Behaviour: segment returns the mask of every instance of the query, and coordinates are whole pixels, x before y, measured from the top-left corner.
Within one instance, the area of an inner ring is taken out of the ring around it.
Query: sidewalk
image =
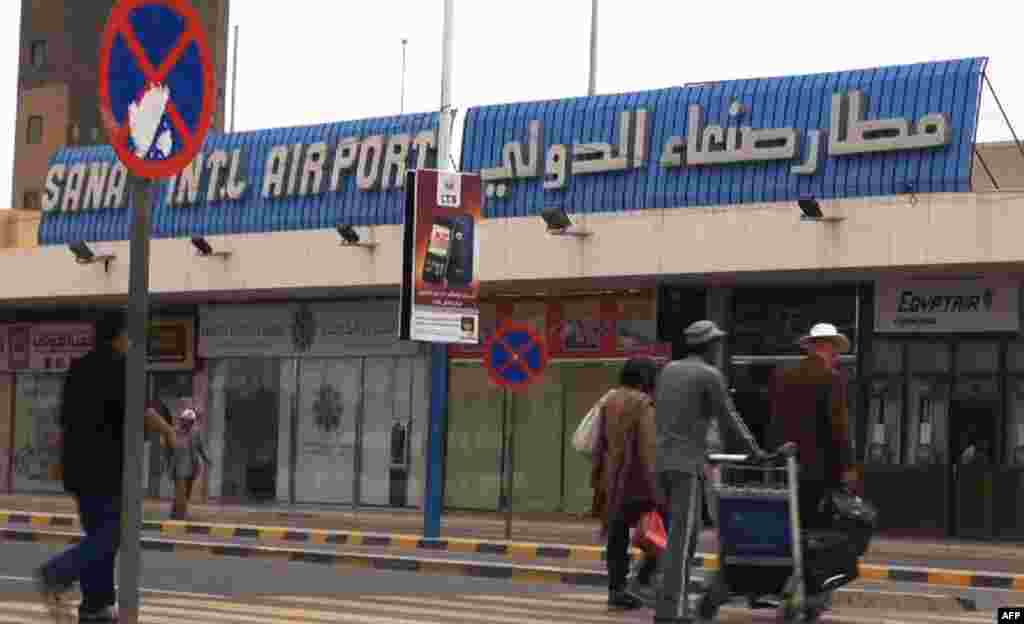
[[[355,510],[346,507],[294,506],[276,504],[254,505],[204,504],[190,506],[190,522],[228,524],[244,526],[279,527],[412,535],[422,535],[423,511],[369,508]],[[1005,562],[1009,568],[1024,568],[1024,549],[1020,543],[999,543],[948,539],[940,542],[923,540],[876,537],[864,559],[894,559],[937,560],[950,559]],[[597,521],[566,514],[511,514],[511,541],[576,546],[599,545]],[[442,518],[441,537],[504,541],[506,520],[502,514],[481,512],[448,512]],[[64,495],[0,495],[0,510],[71,515],[76,513],[73,499]],[[170,501],[146,500],[142,519],[152,522],[168,520]],[[700,551],[718,552],[713,531],[706,531],[701,540]]]

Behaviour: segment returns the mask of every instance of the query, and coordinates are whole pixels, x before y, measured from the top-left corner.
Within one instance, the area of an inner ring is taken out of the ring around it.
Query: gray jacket
[[[707,453],[712,450],[721,450],[715,440],[720,437],[723,429],[728,428],[741,440],[751,454],[758,452],[759,447],[737,411],[728,393],[723,374],[698,356],[690,356],[682,360],[673,361],[664,368],[658,380],[655,406],[657,433],[657,472],[678,471],[702,473]]]

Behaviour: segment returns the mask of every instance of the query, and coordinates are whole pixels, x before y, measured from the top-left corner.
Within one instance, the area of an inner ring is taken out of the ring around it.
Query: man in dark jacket
[[[853,456],[849,433],[847,382],[837,364],[839,354],[850,350],[850,341],[831,324],[819,323],[800,342],[808,355],[795,367],[777,371],[770,389],[771,419],[769,437],[772,443],[795,442],[800,470],[799,490],[801,523],[805,529],[827,528],[828,519],[817,512],[826,492],[845,483],[852,486],[855,476],[852,466]]]
[[[55,609],[62,593],[68,590],[76,580],[80,582],[83,600],[79,608],[79,622],[116,622],[115,561],[121,534],[121,498],[124,457],[124,436],[126,377],[125,355],[131,344],[125,333],[125,318],[122,311],[108,313],[96,325],[96,348],[72,364],[65,382],[60,413],[63,444],[61,452],[64,488],[75,497],[85,537],[81,543],[49,561],[37,571],[37,582],[44,599]],[[145,412],[146,429],[161,431],[169,445],[177,445],[174,429],[151,410]]]

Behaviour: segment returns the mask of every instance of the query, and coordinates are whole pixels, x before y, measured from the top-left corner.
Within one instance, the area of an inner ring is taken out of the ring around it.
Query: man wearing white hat
[[[852,467],[853,455],[850,441],[847,390],[847,379],[838,364],[838,354],[850,352],[850,341],[831,324],[818,322],[799,342],[808,355],[796,367],[776,371],[770,390],[771,419],[768,439],[775,443],[796,442],[801,476],[799,487],[802,525],[807,528],[823,527],[827,519],[818,516],[818,505],[828,491],[845,483],[852,484],[856,477]]]

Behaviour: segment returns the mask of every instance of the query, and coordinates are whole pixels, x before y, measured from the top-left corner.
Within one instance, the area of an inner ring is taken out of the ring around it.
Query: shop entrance
[[[993,502],[992,489],[996,460],[998,417],[1001,411],[997,380],[993,378],[983,379],[965,378],[956,383],[951,404],[949,453],[951,473],[950,477],[952,501],[950,523],[956,535],[964,537],[983,537],[991,535],[993,530]]]
[[[225,425],[223,475],[223,497],[230,499],[254,500],[273,500],[276,496],[279,409],[281,403],[280,374],[281,360],[249,358],[229,360],[228,386],[225,390]]]

